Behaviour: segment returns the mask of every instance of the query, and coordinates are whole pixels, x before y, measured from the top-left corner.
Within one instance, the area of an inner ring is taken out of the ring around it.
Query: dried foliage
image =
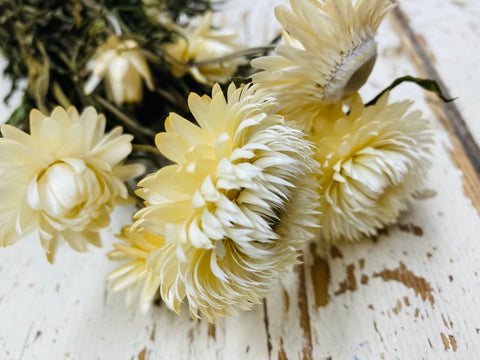
[[[200,14],[212,8],[210,0],[23,0],[3,0],[0,4],[0,42],[1,52],[10,61],[4,73],[14,81],[8,98],[17,86],[20,79],[27,78],[28,84],[23,101],[9,120],[10,124],[26,127],[26,118],[31,108],[38,108],[46,113],[56,105],[75,105],[78,109],[93,104],[99,111],[106,112],[111,126],[121,124],[141,142],[151,143],[146,131],[142,131],[142,127],[149,127],[153,133],[163,129],[163,120],[171,109],[181,113],[187,111],[185,97],[191,91],[204,92],[209,90],[188,77],[176,78],[171,74],[170,65],[162,56],[162,44],[175,38],[179,34],[165,28],[159,19],[160,15],[177,21],[188,22],[190,16]],[[156,83],[154,92],[146,92],[142,107],[129,106],[117,108],[98,95],[104,92],[100,88],[96,95],[85,96],[82,90],[87,77],[86,64],[98,47],[111,35],[120,32],[124,38],[134,39],[142,48],[151,68]]]

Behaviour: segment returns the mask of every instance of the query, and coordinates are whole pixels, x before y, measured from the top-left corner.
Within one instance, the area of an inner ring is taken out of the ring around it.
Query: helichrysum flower
[[[146,245],[142,251],[128,252],[135,261],[144,261],[148,247],[150,271],[160,276],[160,294],[167,305],[178,312],[182,302],[187,298],[192,318],[202,316],[211,321],[218,317],[234,315],[237,309],[247,309],[262,300],[280,274],[285,273],[297,260],[297,251],[307,238],[311,237],[318,218],[318,194],[311,170],[319,165],[312,160],[313,151],[301,132],[290,127],[281,116],[270,114],[274,104],[273,99],[248,86],[237,90],[233,84],[229,87],[227,100],[218,85],[214,85],[212,97],[190,94],[189,107],[199,126],[172,112],[166,122],[166,132],[157,135],[156,142],[158,149],[176,164],[167,166],[140,181],[138,194],[146,200],[146,207],[136,213],[133,231],[156,235],[156,251]],[[128,275],[117,281],[117,288],[134,281]],[[142,304],[151,300],[151,292],[147,291]]]
[[[189,63],[199,63],[208,61],[231,54],[239,50],[243,49],[243,45],[235,44],[236,33],[228,30],[218,30],[212,29],[213,13],[209,12],[204,15],[198,26],[177,29],[181,35],[174,43],[167,43],[164,48],[167,55],[172,58],[172,71],[175,76],[181,76],[188,72],[200,83],[211,84],[218,82],[223,83],[227,82],[234,73],[243,60],[234,59],[202,66],[198,66]]]
[[[283,41],[275,48],[278,55],[259,58],[252,61],[252,66],[265,70],[253,75],[253,82],[259,84],[278,97],[281,112],[302,124],[312,122],[307,116],[312,110],[305,111],[304,106],[321,108],[326,103],[336,103],[355,92],[364,84],[372,69],[376,59],[377,49],[374,35],[381,22],[393,5],[389,0],[359,0],[352,6],[352,0],[290,0],[292,10],[282,6],[276,7],[275,12],[277,18],[283,27],[282,37]]]
[[[107,278],[112,281],[112,291],[118,291],[127,288],[127,293],[126,300],[128,308],[131,308],[135,301],[139,300],[140,309],[144,313],[149,309],[156,293],[159,289],[160,283],[160,275],[152,269],[147,262],[150,254],[160,248],[164,247],[165,243],[164,239],[157,236],[132,229],[131,226],[125,226],[117,237],[125,243],[120,243],[114,244],[115,249],[107,254],[110,259],[115,260],[126,260],[127,262],[109,274]]]
[[[173,30],[177,26],[174,20],[168,10],[167,5],[164,0],[141,0],[142,4],[143,10],[147,18],[154,24],[160,25],[169,30]]]
[[[406,101],[388,104],[388,95],[384,95],[375,105],[364,107],[360,96],[354,95],[349,114],[343,113],[340,105],[330,107],[316,123],[312,137],[318,149],[315,158],[320,164],[323,174],[318,176],[320,186],[322,213],[320,217],[323,235],[327,240],[334,241],[343,238],[355,240],[361,237],[375,234],[378,229],[395,222],[400,212],[406,210],[411,194],[425,179],[431,156],[429,149],[432,142],[432,134],[427,120],[422,119],[419,111],[407,112],[412,102]]]
[[[120,126],[105,134],[105,116],[97,114],[93,107],[86,108],[80,116],[73,106],[67,111],[58,106],[48,117],[37,110],[30,112],[30,135],[10,125],[2,125],[1,130],[3,136],[0,140],[0,193],[2,197],[0,208],[0,246],[6,246],[31,234],[40,240],[49,261],[53,262],[54,253],[60,240],[65,239],[76,251],[86,251],[88,242],[99,246],[98,230],[109,224],[109,214],[113,210],[117,197],[126,199],[128,195],[127,188],[123,181],[139,176],[144,170],[142,165],[121,165],[131,151],[132,135],[123,135]]]
[[[128,39],[121,39],[113,34],[107,40],[96,52],[94,56],[87,65],[87,69],[92,72],[84,87],[85,94],[90,94],[98,85],[105,78],[105,86],[108,98],[117,104],[141,102],[143,96],[142,77],[148,89],[153,90],[154,86],[149,67],[138,45],[134,40]]]

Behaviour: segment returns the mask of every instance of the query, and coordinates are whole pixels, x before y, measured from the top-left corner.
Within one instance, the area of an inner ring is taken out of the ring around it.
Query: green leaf
[[[418,78],[411,76],[405,76],[396,79],[388,87],[383,90],[374,98],[364,106],[368,106],[375,105],[379,98],[385,93],[393,89],[399,85],[404,82],[411,82],[423,88],[423,89],[434,93],[446,103],[456,100],[458,98],[453,98],[449,99],[444,96],[442,92],[440,87],[436,81],[430,79],[426,79]]]

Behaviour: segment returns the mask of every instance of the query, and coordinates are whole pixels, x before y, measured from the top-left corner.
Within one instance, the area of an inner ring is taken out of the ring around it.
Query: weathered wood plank
[[[480,149],[475,141],[474,137],[469,131],[469,124],[473,122],[472,119],[465,119],[457,107],[456,102],[445,104],[437,96],[430,94],[426,94],[427,101],[437,118],[442,124],[449,134],[453,147],[451,154],[452,159],[457,167],[463,172],[465,194],[469,197],[476,208],[480,213]],[[428,45],[422,37],[416,34],[410,26],[407,17],[398,6],[393,12],[391,18],[392,24],[402,42],[403,47],[411,60],[414,63],[419,76],[434,79],[439,83],[444,90],[446,97],[452,97],[443,80],[443,72],[440,76],[435,67],[435,58],[431,55]],[[460,103],[464,109],[464,104]],[[460,83],[462,78],[458,79]]]
[[[473,0],[425,0],[420,3],[415,0],[397,0],[400,10],[405,14],[408,25],[414,33],[417,40],[430,59],[433,66],[440,75],[442,80],[453,97],[459,97],[455,102],[462,115],[477,144],[480,144],[480,124],[477,120],[477,115],[480,110],[480,94],[477,90],[480,79],[478,50],[480,46],[480,2]]]

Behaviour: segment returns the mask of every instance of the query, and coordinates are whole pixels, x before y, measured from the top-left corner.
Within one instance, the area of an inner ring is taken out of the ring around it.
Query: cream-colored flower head
[[[221,316],[230,316],[236,313],[236,309],[247,309],[262,300],[278,277],[297,262],[297,251],[312,234],[318,215],[318,195],[312,169],[319,166],[312,159],[313,151],[301,132],[289,126],[280,115],[271,115],[274,99],[249,86],[238,89],[231,83],[226,100],[219,86],[214,85],[212,97],[190,94],[189,107],[199,126],[193,124],[175,113],[171,113],[165,124],[166,132],[157,135],[156,142],[158,149],[176,164],[165,167],[141,181],[138,193],[145,201],[146,207],[135,214],[134,230],[155,235],[165,240],[165,245],[151,252],[148,262],[160,277],[160,294],[167,305],[178,312],[182,302],[187,298],[192,318],[202,316],[210,321]]]
[[[253,82],[272,92],[278,98],[282,113],[301,123],[309,122],[310,118],[305,118],[304,106],[316,106],[321,108],[324,103],[336,103],[355,92],[364,84],[372,69],[376,59],[377,49],[374,35],[381,22],[393,5],[389,0],[358,0],[354,6],[351,0],[290,0],[292,10],[282,6],[275,7],[276,17],[283,27],[282,37],[283,42],[276,47],[276,56],[261,57],[252,61],[252,66],[265,70],[253,75]]]
[[[190,62],[199,63],[208,61],[231,54],[244,48],[243,46],[234,43],[237,33],[226,30],[216,30],[212,28],[213,13],[209,12],[203,16],[201,22],[197,26],[177,29],[181,36],[175,42],[166,44],[164,48],[166,53],[172,58],[172,71],[175,76],[181,76],[188,72],[195,78],[198,82],[211,85],[216,82],[225,83],[229,80],[243,60],[236,59],[224,61],[220,63],[211,64],[203,66],[190,65]]]
[[[87,65],[87,69],[92,72],[84,87],[85,94],[91,94],[104,77],[107,97],[118,105],[125,103],[131,103],[140,102],[143,96],[142,77],[148,89],[153,90],[154,86],[149,67],[138,45],[134,40],[128,39],[121,39],[113,34],[107,40],[96,52],[94,56]]]
[[[364,236],[373,235],[381,228],[396,221],[400,212],[406,210],[411,194],[425,179],[430,164],[431,156],[429,148],[432,142],[432,136],[428,120],[422,119],[419,111],[407,112],[412,102],[406,101],[388,104],[388,93],[373,106],[365,107],[359,95],[354,95],[349,114],[342,113],[341,105],[329,107],[317,122],[312,137],[318,149],[315,158],[319,163],[323,174],[319,176],[322,212],[320,216],[323,234],[326,240],[335,241],[341,239],[356,240]]]
[[[52,262],[58,242],[64,238],[76,251],[86,251],[88,243],[100,245],[98,231],[109,224],[109,214],[113,210],[117,197],[127,199],[128,193],[124,181],[140,175],[144,170],[142,165],[121,165],[131,151],[132,135],[123,135],[120,126],[105,134],[105,116],[97,114],[93,107],[86,108],[80,116],[73,106],[67,111],[58,106],[48,117],[37,110],[30,112],[30,135],[23,132],[10,125],[2,125],[1,130],[3,136],[0,140],[0,193],[2,197],[0,208],[0,246],[7,246],[20,239],[32,234],[39,239],[46,252],[48,260]]]
[[[160,25],[169,30],[173,30],[177,26],[174,20],[171,16],[169,12],[166,4],[164,0],[141,0],[142,4],[143,10],[146,16],[151,22],[155,24]]]
[[[134,230],[131,226],[127,226],[122,229],[121,234],[117,236],[124,243],[118,243],[114,244],[115,249],[106,255],[113,260],[127,261],[126,263],[110,273],[106,278],[112,281],[111,287],[113,291],[117,291],[127,289],[127,294],[126,298],[127,308],[131,308],[136,300],[138,301],[140,308],[143,313],[147,312],[151,305],[157,291],[160,285],[160,277],[148,263],[148,259],[151,253],[166,245],[164,239],[154,235]]]

